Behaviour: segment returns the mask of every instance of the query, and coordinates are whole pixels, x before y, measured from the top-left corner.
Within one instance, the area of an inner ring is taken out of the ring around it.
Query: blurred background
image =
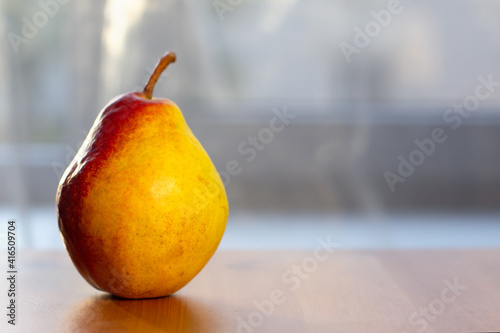
[[[63,247],[57,228],[54,200],[59,179],[77,151],[101,108],[118,94],[142,89],[160,56],[167,50],[175,51],[178,59],[163,75],[155,90],[155,96],[170,98],[180,106],[190,126],[224,177],[230,205],[228,227],[221,248],[297,248],[314,245],[317,237],[329,235],[344,248],[399,248],[500,246],[500,158],[500,2],[493,0],[392,1],[344,0],[206,0],[202,1],[128,0],[86,1],[56,0],[0,1],[0,124],[0,219],[16,218],[21,232],[18,240],[23,248],[58,249]],[[234,176],[228,172],[230,161],[237,161],[241,168]]]

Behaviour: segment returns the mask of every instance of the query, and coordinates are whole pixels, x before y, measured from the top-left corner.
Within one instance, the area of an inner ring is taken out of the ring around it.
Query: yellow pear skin
[[[224,186],[212,162],[202,146],[188,127],[180,110],[172,101],[165,99],[152,99],[152,92],[157,79],[168,63],[175,61],[174,53],[167,53],[162,59],[143,92],[128,93],[113,100],[101,111],[85,141],[60,181],[56,198],[59,228],[68,253],[81,275],[94,287],[120,297],[133,299],[158,297],[170,295],[184,286],[204,267],[216,250],[224,232],[228,215],[228,204]]]

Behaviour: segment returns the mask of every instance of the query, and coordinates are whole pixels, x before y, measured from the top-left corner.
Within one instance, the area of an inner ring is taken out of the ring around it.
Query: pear
[[[170,295],[186,285],[204,267],[216,250],[224,233],[229,209],[224,186],[219,175],[205,150],[190,130],[178,106],[170,100],[152,98],[153,89],[162,71],[177,58],[174,53],[166,53],[159,62],[143,92],[131,92],[115,98],[100,112],[81,148],[63,175],[58,187],[56,198],[59,228],[66,248],[76,268],[89,284],[98,289],[123,298],[152,298]]]

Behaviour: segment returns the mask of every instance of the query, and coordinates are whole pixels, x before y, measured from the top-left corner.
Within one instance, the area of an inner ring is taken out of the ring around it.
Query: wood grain
[[[218,252],[200,274],[183,289],[171,297],[146,300],[127,300],[119,299],[93,289],[80,277],[65,252],[21,252],[19,270],[18,324],[14,332],[283,332],[489,332],[500,331],[500,250],[376,251],[335,251],[331,254],[321,253],[323,261],[316,260],[312,250],[303,252]],[[7,332],[14,331],[4,318],[2,322]],[[263,315],[257,304],[264,304]],[[301,273],[293,274],[293,269],[299,269]],[[454,284],[458,285],[458,289],[449,287]],[[272,299],[278,303],[271,307]]]

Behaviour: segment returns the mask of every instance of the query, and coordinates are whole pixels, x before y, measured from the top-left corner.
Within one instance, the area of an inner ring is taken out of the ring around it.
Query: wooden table
[[[112,297],[90,287],[78,274],[65,252],[23,252],[19,254],[18,314],[16,332],[268,332],[487,332],[500,331],[500,250],[366,251],[326,251],[321,249],[301,252],[218,252],[200,274],[183,289],[171,297],[146,300],[125,300]],[[2,314],[2,332],[14,332]],[[4,304],[6,297],[3,290],[2,299]]]

